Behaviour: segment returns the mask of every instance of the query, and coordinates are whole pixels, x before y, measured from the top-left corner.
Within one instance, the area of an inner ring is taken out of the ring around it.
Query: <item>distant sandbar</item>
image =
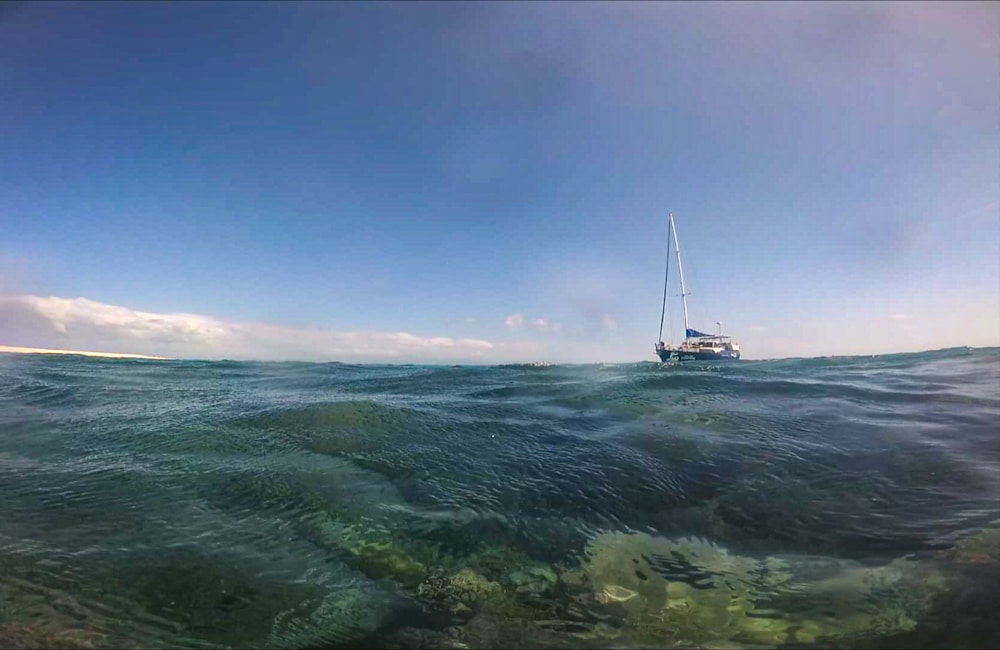
[[[159,360],[164,360],[168,359],[167,357],[120,353],[50,349],[10,346],[0,345],[0,353],[37,354],[57,354],[78,355],[92,357],[121,358]]]

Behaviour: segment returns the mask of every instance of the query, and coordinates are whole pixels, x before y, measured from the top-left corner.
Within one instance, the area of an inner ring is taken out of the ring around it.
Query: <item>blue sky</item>
[[[885,352],[1000,344],[1000,5],[995,3],[668,3],[368,3],[32,3],[0,11],[0,344],[207,357],[438,361],[621,361],[650,359],[659,321],[668,210],[677,216],[694,327],[712,330],[720,320],[751,358]],[[674,339],[683,331],[676,298],[671,306]]]

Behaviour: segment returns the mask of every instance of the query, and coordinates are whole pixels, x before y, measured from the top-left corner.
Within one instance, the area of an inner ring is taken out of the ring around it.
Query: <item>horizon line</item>
[[[645,359],[625,361],[599,361],[566,363],[539,361],[510,362],[489,364],[479,363],[429,363],[413,362],[397,363],[375,362],[347,362],[335,360],[311,361],[296,359],[272,360],[222,358],[172,357],[126,353],[70,350],[0,345],[0,354],[76,355],[91,358],[134,359],[140,360],[188,362],[193,361],[216,363],[220,362],[274,364],[291,363],[314,364],[333,364],[363,366],[392,366],[471,367],[533,366],[538,367],[599,365],[610,364],[618,365],[648,363],[665,363],[654,359]],[[979,346],[962,345],[936,349],[874,353],[821,355],[805,357],[801,356],[764,358],[760,359],[744,358],[737,362],[726,362],[727,365],[743,362],[757,362],[845,358],[870,358],[911,354],[921,354],[954,350],[977,350],[1000,349],[1000,346]]]

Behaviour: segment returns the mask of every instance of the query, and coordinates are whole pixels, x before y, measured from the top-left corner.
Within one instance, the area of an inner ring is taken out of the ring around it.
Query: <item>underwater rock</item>
[[[273,620],[271,633],[264,646],[282,648],[323,647],[337,646],[351,647],[376,633],[399,617],[409,618],[417,613],[417,607],[393,593],[377,590],[374,585],[361,582],[355,584],[345,584],[331,591],[318,602],[306,601],[278,614]]]
[[[308,518],[308,536],[323,547],[336,551],[350,565],[372,579],[388,578],[404,586],[415,587],[426,578],[428,571],[424,563],[414,558],[406,549],[402,548],[392,530],[383,525],[363,518],[350,523],[340,520],[333,513],[317,512]]]
[[[238,423],[265,431],[279,438],[289,438],[301,441],[308,450],[326,454],[347,454],[360,453],[378,448],[393,431],[412,429],[418,414],[409,409],[395,407],[369,400],[348,400],[314,404],[260,414]]]
[[[100,647],[101,635],[74,628],[52,629],[52,626],[45,626],[37,621],[20,623],[12,621],[0,623],[0,647],[5,648],[31,650],[64,650],[87,649]]]
[[[468,597],[476,599],[486,594],[500,590],[500,586],[497,582],[492,582],[470,569],[466,568],[461,570],[451,578],[451,582],[452,586]]]
[[[388,577],[406,586],[414,586],[420,584],[427,574],[426,567],[390,542],[384,541],[360,541],[346,549],[358,560],[357,566],[368,576],[374,578]]]
[[[992,527],[980,531],[959,541],[956,545],[952,555],[955,562],[959,564],[977,565],[1000,564],[1000,528]]]
[[[418,596],[431,599],[457,602],[467,606],[478,601],[491,594],[502,591],[500,585],[487,579],[469,568],[463,568],[457,573],[447,577],[438,575],[430,576],[418,586],[417,591]]]
[[[518,569],[510,573],[502,582],[492,581],[467,566],[450,575],[440,573],[429,576],[417,589],[417,597],[423,600],[427,613],[447,620],[480,618],[484,616],[492,620],[516,621],[521,625],[528,625],[532,622],[557,618],[562,614],[565,604],[562,600],[553,596],[552,592],[557,586],[558,577],[550,567],[534,565]]]
[[[485,648],[566,648],[567,638],[564,631],[546,629],[536,623],[505,615],[498,615],[492,612],[480,614],[461,629],[461,640],[470,647]],[[576,648],[584,644],[575,643]]]
[[[621,603],[627,602],[632,599],[638,596],[638,593],[616,585],[610,585],[603,588],[605,589],[596,596],[598,601],[605,604],[614,602]]]
[[[508,574],[505,582],[513,587],[516,593],[526,596],[542,596],[551,592],[558,581],[558,576],[551,568],[544,566],[531,566],[516,570]]]
[[[406,627],[396,630],[391,634],[385,637],[376,639],[370,646],[366,645],[361,647],[382,648],[388,650],[420,650],[424,649],[461,650],[470,646],[454,638],[454,634],[423,628]]]
[[[521,567],[529,560],[524,553],[506,546],[489,546],[470,556],[464,561],[464,565],[490,580],[499,582],[508,575],[513,567]]]
[[[555,619],[529,620],[484,611],[460,629],[460,640],[472,648],[550,648],[563,650],[568,647],[590,649],[626,648],[630,649],[651,648],[662,649],[668,645],[663,638],[642,638],[629,629],[600,622],[584,622]],[[671,643],[669,647],[678,647]]]

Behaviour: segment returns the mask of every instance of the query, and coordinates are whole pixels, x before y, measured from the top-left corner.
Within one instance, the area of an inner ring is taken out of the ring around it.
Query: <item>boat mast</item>
[[[687,332],[689,328],[688,319],[688,310],[686,300],[686,293],[684,285],[683,272],[676,229],[672,213],[669,213],[669,219],[674,241],[675,249],[677,257],[682,294],[681,295],[683,304],[685,331],[685,338],[687,338]]]
[[[661,318],[659,331],[658,342],[662,343],[662,334],[667,297],[667,290],[669,275],[669,253],[671,241],[670,242],[671,234],[668,227],[668,240],[666,250],[667,253],[666,258],[665,279],[664,283],[663,300],[661,308]]]

